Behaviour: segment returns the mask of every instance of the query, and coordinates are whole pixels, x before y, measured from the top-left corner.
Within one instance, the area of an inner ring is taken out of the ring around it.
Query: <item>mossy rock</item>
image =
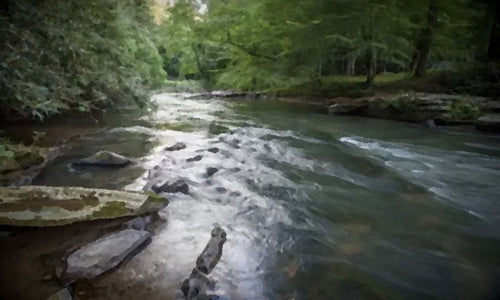
[[[156,211],[168,205],[168,200],[153,193],[134,192],[76,187],[20,186],[22,187],[0,187],[0,225],[29,226],[53,226],[69,224],[74,222],[101,219],[109,219],[127,216],[133,216]]]
[[[25,184],[29,184],[34,177],[38,175],[42,168],[50,161],[59,155],[59,152],[57,148],[45,148],[33,146],[25,146],[21,144],[10,144],[6,145],[1,145],[3,149],[8,149],[8,156],[0,155],[0,186]]]
[[[209,133],[215,135],[223,134],[224,133],[229,132],[229,128],[225,126],[219,124],[215,122],[211,122],[209,126]]]

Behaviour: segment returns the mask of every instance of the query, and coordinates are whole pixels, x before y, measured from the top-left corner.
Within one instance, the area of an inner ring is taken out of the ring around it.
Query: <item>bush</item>
[[[5,119],[33,118],[40,119],[67,110],[89,111],[121,101],[132,101],[141,104],[146,100],[149,89],[158,87],[164,82],[166,75],[162,68],[162,59],[150,38],[149,27],[150,18],[147,5],[141,1],[99,0],[94,1],[36,0],[10,0],[8,12],[3,11],[0,17],[0,89],[2,97],[0,104],[0,115]]]

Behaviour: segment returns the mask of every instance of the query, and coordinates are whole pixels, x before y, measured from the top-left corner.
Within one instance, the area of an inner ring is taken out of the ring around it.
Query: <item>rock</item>
[[[353,114],[357,112],[366,107],[369,103],[370,102],[366,99],[352,99],[346,100],[346,98],[340,98],[343,100],[341,101],[340,102],[338,98],[337,99],[333,99],[334,103],[329,105],[328,108],[328,113],[331,114]]]
[[[68,257],[67,264],[67,268],[65,272],[64,277],[71,281],[83,278],[89,279],[99,275],[115,267],[137,248],[146,242],[151,239],[151,234],[146,231],[131,229],[127,229],[122,231],[108,235],[93,242],[79,249]]]
[[[146,216],[144,217],[137,217],[124,223],[125,228],[129,229],[144,230],[153,222],[153,217],[151,216]]]
[[[435,121],[431,119],[432,120],[427,120],[423,123],[426,128],[437,128]]]
[[[476,122],[476,127],[478,130],[490,132],[500,133],[500,114],[488,114],[480,117]]]
[[[392,94],[378,95],[371,97],[355,99],[343,98],[336,98],[332,100],[332,104],[328,106],[329,114],[348,115],[353,115],[417,123],[425,122],[427,120],[439,120],[441,124],[454,125],[460,125],[469,123],[476,119],[481,107],[486,100],[483,98],[454,95],[419,93],[402,93],[400,94]]]
[[[178,151],[186,148],[186,145],[184,143],[180,142],[177,143],[169,147],[167,147],[163,150],[168,151]]]
[[[72,298],[71,293],[69,289],[71,288],[67,287],[48,297],[46,300],[71,300]]]
[[[42,276],[42,281],[49,281],[53,279],[53,275],[51,274],[46,274]]]
[[[212,153],[216,153],[220,151],[219,150],[217,147],[211,147],[213,148],[208,148],[210,149],[206,150]]]
[[[186,162],[190,162],[199,161],[204,157],[201,155],[197,155],[194,157],[186,159]]]
[[[45,166],[59,156],[63,154],[66,149],[65,147],[44,148],[33,146],[28,147],[21,144],[17,145],[10,145],[11,150],[14,154],[13,157],[2,157],[0,160],[0,186],[21,185],[31,184],[32,180],[38,175]]]
[[[222,194],[227,192],[227,189],[223,187],[216,187],[215,189],[218,193]]]
[[[8,231],[2,231],[4,230],[0,231],[0,239],[5,238],[9,238],[15,235],[13,234],[15,233]]]
[[[229,131],[229,128],[225,126],[219,124],[215,122],[211,122],[209,126],[209,133],[212,134],[217,135],[225,133]]]
[[[189,186],[184,180],[180,179],[172,183],[167,182],[160,186],[154,185],[152,188],[153,191],[157,193],[163,192],[164,193],[177,193],[179,192],[184,194],[188,194],[189,192]]]
[[[191,300],[200,299],[219,299],[215,296],[207,295],[207,291],[215,289],[215,283],[207,277],[216,266],[222,256],[223,246],[227,239],[225,231],[217,225],[216,225],[211,234],[211,238],[202,252],[198,257],[196,261],[196,266],[192,271],[190,275],[183,283],[181,289],[185,299]]]
[[[132,192],[90,188],[70,187],[26,186],[20,187],[0,187],[0,225],[29,226],[54,226],[70,224],[75,222],[102,219],[107,219],[138,215],[159,210],[168,204],[168,200],[153,193]]]
[[[246,97],[253,96],[251,97],[256,97],[260,94],[253,93],[251,94],[243,92],[229,91],[211,91],[213,92],[192,94],[188,96],[185,96],[186,99],[196,99],[217,98],[231,98]]]
[[[207,177],[211,177],[213,175],[217,172],[218,172],[218,168],[210,167],[208,167],[206,171],[207,173]]]
[[[108,151],[100,151],[89,157],[72,162],[72,166],[89,166],[110,167],[122,167],[127,165],[132,162],[130,159],[116,153]]]
[[[496,100],[498,101],[489,101],[482,103],[481,107],[483,111],[494,113],[500,113],[500,101]]]

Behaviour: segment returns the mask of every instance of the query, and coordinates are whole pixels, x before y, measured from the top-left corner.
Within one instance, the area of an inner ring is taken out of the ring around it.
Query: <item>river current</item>
[[[220,224],[226,231],[228,237],[221,260],[210,276],[217,281],[215,293],[233,299],[490,299],[500,297],[500,137],[464,131],[431,130],[405,123],[350,117],[334,117],[320,114],[304,106],[273,101],[190,99],[180,94],[159,94],[152,98],[158,107],[145,115],[132,112],[110,122],[107,128],[72,141],[72,150],[46,169],[36,180],[35,184],[72,185],[140,190],[154,183],[183,179],[189,186],[189,194],[167,194],[171,204],[159,213],[167,220],[154,235],[150,245],[120,268],[92,285],[92,299],[174,299],[181,283],[189,274],[209,238],[213,224]],[[136,164],[121,170],[74,170],[67,167],[70,160],[92,154],[99,150],[109,150],[138,159]],[[187,148],[177,151],[163,150],[178,142],[184,142]],[[208,167],[219,169],[214,175],[207,177]],[[188,160],[199,155],[198,160]]]

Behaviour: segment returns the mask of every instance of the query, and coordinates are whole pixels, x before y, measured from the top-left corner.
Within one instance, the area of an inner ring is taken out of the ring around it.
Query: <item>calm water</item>
[[[72,141],[73,150],[50,166],[37,180],[38,184],[89,186],[141,190],[148,184],[181,178],[190,184],[190,195],[177,194],[168,196],[172,203],[161,213],[168,221],[156,233],[151,244],[124,266],[90,286],[92,299],[173,299],[183,279],[187,277],[208,238],[213,223],[223,225],[228,234],[222,259],[211,275],[217,282],[216,293],[234,299],[493,299],[500,297],[500,137],[476,134],[425,130],[409,124],[377,120],[322,115],[298,106],[273,102],[200,100],[187,100],[178,95],[164,94],[153,97],[159,108],[145,116],[130,114],[115,120],[100,132]],[[138,163],[121,170],[75,170],[67,167],[68,161],[105,149],[138,158]],[[165,152],[162,148],[183,141],[188,148],[175,152]],[[218,134],[209,134],[210,124],[228,127],[228,131]],[[207,167],[215,167],[220,170],[210,178],[205,177]],[[200,161],[185,162],[196,155],[204,156]],[[206,151],[217,146],[218,153]],[[182,131],[166,129],[173,125]]]

